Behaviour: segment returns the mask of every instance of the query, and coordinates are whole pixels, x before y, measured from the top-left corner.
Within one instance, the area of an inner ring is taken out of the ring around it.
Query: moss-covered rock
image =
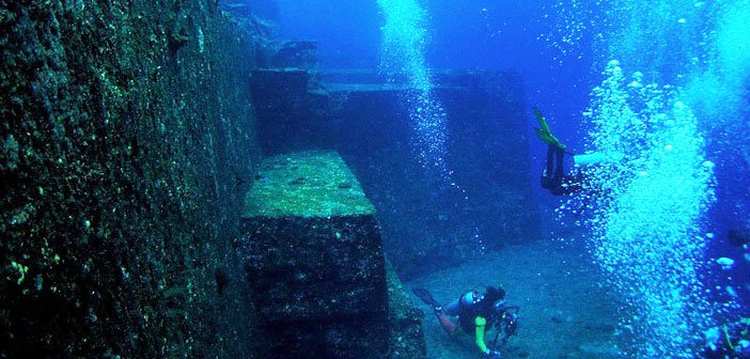
[[[248,271],[248,286],[252,288],[252,302],[256,306],[264,333],[269,342],[267,356],[275,358],[423,358],[425,354],[424,340],[421,330],[421,314],[410,305],[398,278],[392,270],[386,275],[380,228],[372,205],[362,191],[358,181],[337,153],[330,151],[312,151],[275,156],[264,160],[248,195],[243,220],[245,265]]]
[[[243,188],[248,183],[256,156],[253,119],[247,93],[254,39],[238,31],[216,7],[216,1],[188,0],[0,1],[0,179],[0,329],[0,357],[251,357],[251,309],[237,304],[239,287],[229,284],[221,296],[217,291],[215,271],[226,264],[238,227]]]
[[[376,211],[364,194],[358,181],[338,154],[332,151],[308,151],[299,153],[279,155],[264,160],[256,176],[256,181],[246,196],[244,217],[255,217],[259,216],[274,217],[294,216],[307,217],[319,217],[371,215]]]

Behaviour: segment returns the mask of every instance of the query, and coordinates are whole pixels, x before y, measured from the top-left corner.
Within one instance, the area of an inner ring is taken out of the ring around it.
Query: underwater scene
[[[430,359],[511,358],[750,358],[750,0],[64,0],[0,0],[0,358],[378,358]]]

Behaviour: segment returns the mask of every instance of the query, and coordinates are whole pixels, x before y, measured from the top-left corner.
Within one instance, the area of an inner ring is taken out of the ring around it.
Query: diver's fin
[[[539,128],[535,128],[537,135],[541,140],[549,145],[555,146],[565,150],[566,146],[561,143],[552,133],[550,128],[545,118],[542,114],[538,108],[534,107],[533,110],[538,122],[540,126]]]
[[[543,116],[540,110],[536,106],[532,108],[532,110],[534,113],[537,119],[543,118]]]
[[[566,146],[562,145],[556,137],[550,133],[540,128],[535,128],[535,132],[536,132],[538,138],[545,143],[549,145],[555,146],[564,149],[565,147]]]
[[[440,305],[432,296],[430,292],[423,288],[414,288],[412,292],[426,304],[429,305],[434,308],[435,307],[439,307]]]
[[[539,128],[535,128],[535,132],[536,132],[538,138],[544,142],[548,144],[550,140],[548,135],[543,129]]]
[[[545,118],[541,112],[538,108],[534,107],[533,110],[536,117],[541,127],[541,130],[547,132],[547,133],[551,133],[551,131],[547,122]]]

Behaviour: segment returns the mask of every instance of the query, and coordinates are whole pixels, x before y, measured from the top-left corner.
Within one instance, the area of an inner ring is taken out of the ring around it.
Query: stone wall
[[[230,243],[238,231],[241,196],[249,182],[256,154],[253,116],[246,83],[252,66],[254,39],[237,31],[212,0],[115,0],[41,1],[0,1],[0,193],[0,357],[252,357],[252,309],[241,303],[241,288],[235,279]]]

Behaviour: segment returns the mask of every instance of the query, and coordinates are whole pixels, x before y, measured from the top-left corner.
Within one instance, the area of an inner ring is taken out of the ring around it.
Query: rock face
[[[320,120],[329,114],[326,110],[325,94],[316,93],[316,82],[308,70],[297,68],[265,68],[252,71],[251,93],[257,116],[265,120],[258,122],[259,141],[264,151],[269,154],[273,154],[331,147],[333,138],[327,134],[325,121]]]
[[[301,68],[306,69],[313,68],[317,63],[317,43],[312,41],[288,41],[281,44],[270,60],[270,67],[275,68]]]
[[[408,350],[424,356],[424,345],[419,314],[399,297],[405,297],[394,273],[387,280],[379,227],[373,207],[365,196],[356,178],[336,152],[304,152],[270,157],[262,163],[254,184],[248,193],[242,222],[245,235],[245,257],[252,302],[257,309],[262,323],[261,329],[268,342],[266,356],[277,358],[379,358],[396,357]],[[390,345],[413,344],[413,348],[392,350]]]
[[[251,182],[252,167],[258,155],[248,90],[254,39],[241,32],[216,7],[217,1],[191,0],[151,0],[53,1],[2,1],[0,7],[0,194],[0,357],[110,357],[115,358],[252,357],[252,308],[237,303],[240,288],[231,267],[231,242],[238,234],[243,189]]]
[[[423,331],[422,324],[424,317],[424,313],[415,307],[410,298],[407,296],[406,291],[396,273],[388,261],[386,261],[386,273],[387,277],[390,336],[389,347],[390,345],[390,358],[417,359],[426,358],[426,344]]]

